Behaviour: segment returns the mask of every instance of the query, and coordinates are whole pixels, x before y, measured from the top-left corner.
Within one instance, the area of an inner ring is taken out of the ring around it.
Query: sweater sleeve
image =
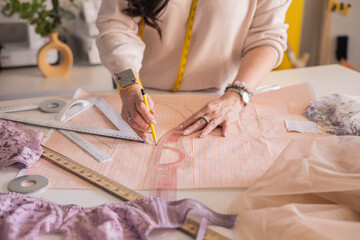
[[[245,41],[244,47],[243,54],[244,55],[249,51],[257,47],[264,46],[270,46],[275,52],[277,56],[277,61],[274,68],[280,65],[281,61],[282,63],[283,53],[287,47],[287,33],[288,25],[284,23],[285,19],[286,12],[291,3],[291,0],[258,0],[258,5],[257,5],[252,23],[251,23],[249,31]]]
[[[105,67],[109,70],[111,74],[117,73],[127,69],[131,69],[138,73],[140,71],[145,45],[138,35],[138,24],[140,20],[140,17],[131,18],[122,12],[127,6],[127,1],[123,0],[102,0],[97,20],[96,21],[96,25],[99,31],[99,35],[96,40],[96,44],[98,48],[101,61]]]

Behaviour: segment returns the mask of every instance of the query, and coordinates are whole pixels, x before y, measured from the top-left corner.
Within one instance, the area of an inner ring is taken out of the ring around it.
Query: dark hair
[[[124,9],[124,13],[131,17],[143,16],[145,24],[155,29],[156,29],[159,34],[160,38],[162,37],[161,30],[159,26],[158,21],[159,21],[158,16],[167,5],[169,1],[170,0],[128,0],[128,8]]]

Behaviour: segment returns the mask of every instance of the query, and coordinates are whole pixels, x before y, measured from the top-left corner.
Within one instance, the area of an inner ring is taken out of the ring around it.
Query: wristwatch
[[[251,99],[253,94],[250,92],[249,88],[245,83],[238,81],[236,81],[235,84],[232,85],[230,84],[226,87],[225,92],[229,91],[233,91],[238,93],[239,94],[241,99],[244,103],[245,106],[249,104],[250,104]]]
[[[251,99],[252,95],[252,94],[244,90],[240,90],[240,93],[239,93],[243,102],[244,102],[245,106],[249,104],[250,104]]]
[[[119,92],[128,88],[136,84],[138,84],[137,78],[136,78],[131,69],[128,69],[124,71],[119,73],[115,73],[113,77],[113,79],[117,84]]]

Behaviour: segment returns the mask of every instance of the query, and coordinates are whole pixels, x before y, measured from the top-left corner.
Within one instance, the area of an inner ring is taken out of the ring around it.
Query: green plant
[[[47,9],[46,0],[34,0],[26,2],[22,2],[19,0],[2,0],[5,2],[5,6],[3,7],[2,12],[6,15],[10,17],[16,13],[18,14],[20,19],[26,20],[28,24],[34,25],[36,26],[35,31],[42,36],[47,36],[54,32],[58,31],[61,24],[62,19],[72,20],[75,19],[75,15],[71,11],[64,8],[60,6],[58,0],[51,0],[52,5],[52,9]],[[71,6],[77,7],[73,0],[68,0]]]

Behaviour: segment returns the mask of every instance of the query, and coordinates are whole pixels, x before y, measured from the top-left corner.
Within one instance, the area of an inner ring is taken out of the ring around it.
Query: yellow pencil
[[[153,140],[154,140],[156,145],[157,145],[157,139],[153,123],[150,122],[149,124],[151,129]],[[145,104],[149,112],[150,112],[150,110],[147,100],[146,94],[144,89],[142,87],[141,91],[143,98]]]

